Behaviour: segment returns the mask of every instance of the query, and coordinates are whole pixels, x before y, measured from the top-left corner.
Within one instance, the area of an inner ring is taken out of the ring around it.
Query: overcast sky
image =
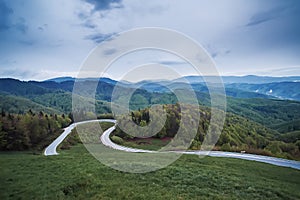
[[[134,28],[143,27],[159,27],[173,29],[187,35],[195,40],[205,48],[215,61],[221,75],[244,75],[248,74],[278,76],[300,75],[300,0],[211,0],[207,1],[195,0],[176,1],[172,0],[85,0],[55,0],[51,1],[31,0],[0,0],[0,77],[11,77],[26,80],[32,79],[39,80],[60,76],[76,76],[81,65],[90,52],[102,41],[114,34]],[[163,57],[157,56],[166,64],[178,67],[177,59],[170,56]],[[118,78],[112,69],[108,75],[112,78]],[[141,60],[141,54],[136,56]],[[186,71],[187,76],[190,71]],[[133,55],[130,59],[134,59]]]

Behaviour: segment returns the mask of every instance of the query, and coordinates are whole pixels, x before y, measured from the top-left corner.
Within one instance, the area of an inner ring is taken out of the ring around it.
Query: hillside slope
[[[28,99],[22,97],[7,95],[0,94],[0,107],[2,110],[2,111],[10,113],[17,113],[21,114],[25,113],[29,110],[32,110],[33,112],[37,112],[41,111],[47,113],[61,113],[61,111],[50,106],[49,107],[44,105],[39,104]]]

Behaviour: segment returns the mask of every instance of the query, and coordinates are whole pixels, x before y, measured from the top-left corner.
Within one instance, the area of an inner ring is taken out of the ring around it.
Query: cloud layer
[[[0,76],[4,77],[8,76],[23,79],[42,79],[62,75],[74,75],[79,69],[81,64],[92,49],[104,40],[120,32],[139,27],[159,27],[173,29],[183,33],[192,38],[205,47],[210,55],[214,58],[221,74],[239,75],[249,73],[265,75],[290,75],[290,70],[275,70],[279,69],[293,69],[300,64],[300,28],[299,24],[300,14],[300,2],[296,0],[281,1],[277,0],[270,1],[250,0],[230,0],[226,1],[218,0],[205,1],[191,0],[187,1],[155,0],[151,1],[129,0],[78,0],[70,1],[66,0],[60,1],[18,0],[0,0],[0,65],[1,71]],[[152,59],[174,67],[184,67],[178,60],[158,57]],[[111,77],[117,78],[111,70]]]

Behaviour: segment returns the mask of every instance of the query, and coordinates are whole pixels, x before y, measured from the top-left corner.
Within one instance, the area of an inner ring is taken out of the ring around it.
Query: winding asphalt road
[[[116,120],[110,119],[100,119],[98,120],[91,120],[74,123],[69,126],[65,128],[64,127],[64,132],[57,138],[45,149],[44,154],[44,155],[48,156],[52,155],[56,155],[58,154],[56,150],[59,144],[71,133],[72,129],[76,127],[77,125],[82,124],[93,122],[107,122],[116,123]]]
[[[206,155],[214,157],[224,157],[235,158],[260,162],[266,163],[278,166],[288,167],[300,170],[300,162],[298,161],[284,159],[266,156],[243,153],[227,152],[217,151],[196,151],[177,151],[172,153],[190,154],[197,155]],[[68,127],[64,129],[64,132],[45,149],[44,155],[48,156],[51,155],[56,155],[58,154],[56,150],[57,146],[61,143],[76,125],[81,124],[92,122],[110,122],[115,123],[115,125],[111,127],[104,132],[100,138],[102,143],[106,146],[117,150],[129,152],[152,153],[159,153],[156,151],[144,150],[122,146],[114,143],[110,140],[109,135],[115,130],[116,120],[110,119],[103,119],[99,120],[94,120],[79,122],[72,124]]]

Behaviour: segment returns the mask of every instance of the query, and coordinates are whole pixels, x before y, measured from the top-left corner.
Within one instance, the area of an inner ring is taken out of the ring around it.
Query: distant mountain
[[[164,102],[174,102],[174,97],[168,97],[163,93],[171,93],[171,90],[186,90],[191,88],[200,94],[202,94],[197,96],[205,96],[205,101],[208,101],[206,95],[202,95],[204,93],[208,94],[208,89],[205,83],[194,83],[190,84],[182,82],[160,81],[157,82],[153,81],[145,81],[137,83],[121,83],[111,79],[107,78],[101,78],[99,82],[97,82],[98,86],[96,92],[96,97],[98,100],[111,101],[111,96],[115,85],[118,83],[125,89],[122,91],[126,93],[127,89],[134,88],[138,88],[136,94],[147,96],[149,103],[154,101],[150,99],[152,98],[156,99],[155,103],[158,99],[153,97],[164,96]],[[296,100],[300,100],[300,92],[298,88],[300,88],[300,82],[284,82],[282,83],[252,84],[244,83],[225,84],[226,95],[237,98],[276,98]],[[40,82],[36,81],[21,81],[13,79],[0,79],[0,92],[3,93],[25,97],[33,98],[32,96],[49,94],[50,93],[54,93],[73,92],[74,80],[60,82],[50,81],[44,81]],[[95,84],[95,80],[92,77],[91,79],[78,81],[78,86],[82,85],[86,88],[91,88]],[[91,87],[87,86],[91,84]],[[156,94],[161,93],[163,94]]]
[[[51,92],[52,91],[44,87],[42,87],[38,85],[33,84],[30,82],[22,81],[14,79],[8,78],[3,78],[5,79],[0,79],[0,91],[3,93],[12,94],[10,95],[24,96],[39,95]]]
[[[261,94],[268,95],[279,98],[280,99],[285,99],[296,100],[300,101],[300,82],[276,82],[272,83],[258,84],[238,83],[230,84],[226,85],[227,88],[231,88],[238,89],[251,92],[255,92]]]
[[[205,83],[195,83],[191,84],[180,82],[169,82],[163,81],[165,82],[157,82],[159,83],[152,82],[148,82],[143,85],[140,86],[141,89],[144,89],[150,92],[157,92],[162,93],[169,92],[179,89],[186,89],[188,90],[192,88],[195,91],[201,92],[208,93],[209,91]],[[275,96],[259,93],[248,90],[243,90],[239,88],[234,88],[226,87],[225,90],[227,96],[229,96],[239,98],[276,98]]]
[[[220,78],[223,78],[226,94],[228,96],[240,98],[267,98],[284,99],[295,100],[300,101],[300,76],[288,77],[272,77],[250,76],[236,77],[238,76],[225,76]],[[171,81],[150,81],[152,80],[133,83],[132,85],[151,92],[170,92],[170,90],[179,89],[190,89],[191,87],[196,91],[204,92],[208,93],[208,89],[204,81],[204,77],[208,81],[215,81],[217,77],[213,76],[206,77],[193,76],[185,77]]]
[[[56,82],[59,83],[66,81],[73,81],[76,79],[72,77],[56,77],[58,78],[54,78],[46,80],[45,81],[45,82],[50,81]]]
[[[192,84],[193,83],[202,83],[208,81],[208,82],[218,80],[220,77],[225,84],[238,83],[242,83],[257,84],[261,83],[284,82],[300,82],[300,76],[277,77],[265,76],[248,75],[246,76],[220,76],[222,77],[214,76],[187,76],[172,80],[146,80],[134,83],[126,81],[120,81],[124,84],[130,85],[134,85],[139,87],[142,85],[154,83],[158,83],[163,85],[172,82],[188,82]],[[90,77],[85,78],[63,77],[56,77],[58,78],[54,78],[46,80],[43,82],[49,81],[53,81],[59,83],[66,81],[79,81],[99,81],[99,78],[88,78]],[[113,84],[115,84],[119,81],[114,80],[110,78],[102,77],[101,81]]]
[[[51,109],[66,113],[71,112],[72,106],[72,89],[75,81],[66,81],[62,82],[46,81],[42,82],[32,81],[27,82],[13,79],[0,79],[0,94],[4,103],[0,107],[16,112],[24,112],[24,109],[36,107],[43,110],[47,109]],[[232,113],[245,117],[269,127],[269,126],[279,124],[293,120],[300,119],[300,101],[266,99],[271,96],[252,91],[257,88],[257,84],[227,84],[226,90],[227,98],[227,110]],[[153,82],[144,82],[145,84],[135,91],[130,101],[130,108],[136,110],[144,108],[150,105],[159,104],[174,104],[178,101],[175,95],[171,93],[166,86],[173,90],[178,90],[183,94],[187,92],[184,96],[188,101],[190,97],[187,91],[187,84],[179,82],[175,83],[162,82],[165,86],[163,90],[161,85]],[[101,80],[98,84],[96,91],[96,109],[99,114],[110,112],[109,104],[115,84],[107,83],[108,80]],[[200,105],[209,106],[211,101],[205,84],[201,83],[195,83],[190,86],[194,89]],[[283,83],[271,83],[272,88],[280,88],[281,93],[292,94],[298,92],[299,87],[298,82],[285,82]],[[130,83],[129,86],[121,85],[122,89],[116,98],[122,100],[125,94],[128,94],[135,85]],[[82,90],[88,94],[95,82],[90,80],[79,82],[79,86],[88,90]],[[265,84],[258,84],[262,88],[266,87],[265,91],[269,90]],[[87,104],[93,104],[93,99],[88,99]],[[20,97],[23,99],[15,99],[10,96]],[[277,89],[273,89],[275,93]],[[8,102],[4,101],[6,98]],[[18,102],[16,106],[15,102]]]
[[[260,76],[250,75],[246,75],[248,76],[221,76],[222,79],[224,83],[256,83],[254,84],[263,83],[282,82],[300,82],[300,76],[280,77]],[[175,82],[186,82],[186,80],[190,83],[194,83],[205,82],[206,79],[209,82],[214,82],[219,77],[215,76],[203,76],[205,77],[197,76],[187,76],[185,77],[173,80]]]
[[[94,78],[79,79],[78,85],[94,85],[96,80],[98,84],[97,91],[97,98],[101,100],[110,101],[110,98],[115,85],[118,84],[124,88],[139,88],[140,90],[144,90],[150,93],[169,93],[173,90],[189,89],[191,88],[195,91],[205,93],[209,92],[205,83],[201,82],[201,77],[185,77],[193,83],[180,82],[180,80],[172,81],[162,80],[162,81],[146,80],[138,83],[120,82],[107,78],[101,78],[98,83],[98,79]],[[257,84],[247,83],[226,83],[225,86],[226,95],[229,96],[239,98],[274,98],[296,100],[300,101],[300,82],[278,82]],[[72,92],[75,79],[70,77],[63,77],[59,78],[40,82],[36,81],[21,81],[14,79],[0,79],[0,92],[27,97],[31,95],[39,94],[40,95],[56,91],[63,91]],[[255,78],[261,79],[262,77],[248,76],[243,78],[245,81],[248,77],[248,81]],[[264,77],[266,79],[273,80],[280,77]],[[295,80],[295,77],[285,77],[285,79]],[[224,77],[224,79],[229,79],[233,77]],[[238,78],[242,81],[242,76]]]
[[[77,81],[99,81],[99,78],[82,78],[66,77],[57,77],[59,78],[54,78],[43,81],[41,82],[53,82],[60,83],[68,81],[73,81],[74,83],[75,79]],[[115,85],[118,81],[110,79],[111,78],[102,77],[104,78],[100,78],[100,81],[108,83]]]
[[[17,96],[5,95],[1,95],[0,93],[0,108],[4,111],[10,113],[15,113],[22,114],[30,110],[30,108],[33,112],[37,113],[40,111],[42,111],[46,113],[61,113],[61,111],[54,108],[48,107],[37,103],[30,100],[29,99]]]
[[[4,101],[0,108],[4,108],[6,110],[14,113],[25,112],[29,109],[36,110],[51,111],[55,111],[67,113],[71,112],[72,108],[72,93],[74,81],[65,81],[60,83],[52,81],[39,82],[35,81],[22,81],[14,79],[7,79],[0,79],[0,97],[3,99],[8,99],[8,101]],[[110,101],[111,95],[114,86],[105,82],[101,82],[98,84],[97,93],[100,95],[97,95],[96,109],[100,113],[105,113],[110,112],[110,107],[99,100]],[[90,81],[86,81],[81,83],[85,85],[92,81]],[[88,101],[89,104],[94,102],[92,101]]]
[[[49,89],[54,90],[62,90],[70,92],[74,91],[73,90],[74,80],[69,80],[67,81],[60,82],[50,81],[45,81],[41,82],[35,81],[29,81],[28,83],[32,84],[33,85]]]

